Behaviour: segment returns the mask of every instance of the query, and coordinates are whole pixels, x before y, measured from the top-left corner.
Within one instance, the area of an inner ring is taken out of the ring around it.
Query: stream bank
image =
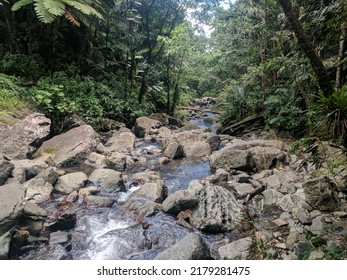
[[[0,258],[29,259],[268,259],[297,259],[346,258],[346,231],[347,227],[346,192],[344,183],[336,184],[328,176],[316,176],[312,168],[300,168],[302,159],[288,153],[289,146],[284,141],[258,139],[256,135],[245,140],[225,135],[217,135],[218,116],[210,112],[215,100],[211,98],[204,98],[191,105],[199,110],[191,110],[183,125],[179,121],[165,115],[138,118],[132,131],[121,125],[101,138],[90,126],[82,125],[48,140],[50,121],[40,114],[36,114],[1,132],[7,140],[0,153],[5,154],[0,159],[0,204]],[[251,179],[261,183],[265,190],[246,201],[247,194],[254,191]]]

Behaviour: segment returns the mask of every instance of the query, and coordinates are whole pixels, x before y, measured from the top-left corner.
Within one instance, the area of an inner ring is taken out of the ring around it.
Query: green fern
[[[58,0],[45,0],[43,2],[45,9],[47,9],[49,13],[53,15],[54,16],[60,16],[64,14],[65,12],[65,5],[64,1]]]
[[[18,1],[13,5],[11,9],[12,11],[16,11],[27,5],[31,4],[35,1],[33,0],[20,0]]]
[[[64,2],[68,5],[73,7],[82,13],[86,15],[94,15],[101,19],[103,18],[101,14],[97,11],[92,6],[72,0],[64,0]]]
[[[40,21],[47,24],[53,22],[55,18],[55,16],[50,13],[48,9],[47,10],[44,4],[44,2],[45,0],[35,0],[34,7],[35,12]]]
[[[92,6],[96,6],[101,11],[101,3],[97,0],[86,1],[80,0],[19,0],[12,6],[11,10],[16,11],[29,4],[34,4],[34,8],[36,15],[40,21],[47,24],[52,22],[58,17],[64,15],[69,21],[78,26],[80,25],[75,16],[67,7],[68,6],[78,11],[83,15],[94,16],[98,17],[99,19],[103,19],[102,14],[95,8]]]

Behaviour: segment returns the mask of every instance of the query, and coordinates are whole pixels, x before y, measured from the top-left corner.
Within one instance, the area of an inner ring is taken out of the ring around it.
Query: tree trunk
[[[347,27],[345,23],[344,22],[341,28],[341,32],[339,42],[339,49],[337,66],[336,73],[336,77],[335,90],[337,90],[341,88],[342,79],[341,75],[343,66],[344,57],[345,43],[346,39],[346,35]]]
[[[284,12],[297,38],[299,44],[302,49],[308,58],[316,74],[319,86],[326,97],[332,94],[334,90],[331,82],[329,78],[328,73],[312,44],[295,14],[294,13],[291,1],[289,0],[278,0],[283,9]]]

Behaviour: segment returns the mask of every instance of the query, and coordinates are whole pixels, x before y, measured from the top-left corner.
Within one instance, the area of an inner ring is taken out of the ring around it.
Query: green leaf
[[[35,7],[34,7],[36,14],[40,21],[47,24],[53,22],[55,18],[55,16],[54,16],[45,8],[44,4],[44,0],[36,0],[34,4]]]
[[[60,16],[64,14],[65,12],[65,5],[62,1],[58,0],[44,0],[43,2],[44,6],[49,12],[50,13],[55,16]]]
[[[89,5],[84,4],[73,0],[64,0],[64,2],[68,5],[73,7],[81,12],[86,15],[94,15],[98,17],[99,19],[103,19],[102,15],[95,9]]]
[[[20,0],[18,1],[12,6],[11,11],[16,11],[27,5],[31,4],[35,1],[33,0]]]

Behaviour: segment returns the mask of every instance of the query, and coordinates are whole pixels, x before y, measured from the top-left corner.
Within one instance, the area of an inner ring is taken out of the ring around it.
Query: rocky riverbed
[[[347,206],[346,202],[347,186],[347,173],[342,169],[338,176],[332,177],[328,171],[328,163],[345,159],[338,149],[326,145],[329,155],[326,160],[327,166],[318,171],[311,167],[302,168],[303,159],[289,153],[289,141],[265,139],[254,134],[242,139],[224,135],[217,135],[218,115],[211,113],[211,109],[216,101],[210,97],[195,101],[187,119],[183,122],[163,114],[138,118],[134,127],[130,130],[123,124],[114,122],[107,133],[97,134],[91,126],[77,122],[65,133],[50,138],[50,120],[40,113],[34,113],[10,127],[2,127],[0,131],[0,248],[0,259],[336,259],[347,258]]]

